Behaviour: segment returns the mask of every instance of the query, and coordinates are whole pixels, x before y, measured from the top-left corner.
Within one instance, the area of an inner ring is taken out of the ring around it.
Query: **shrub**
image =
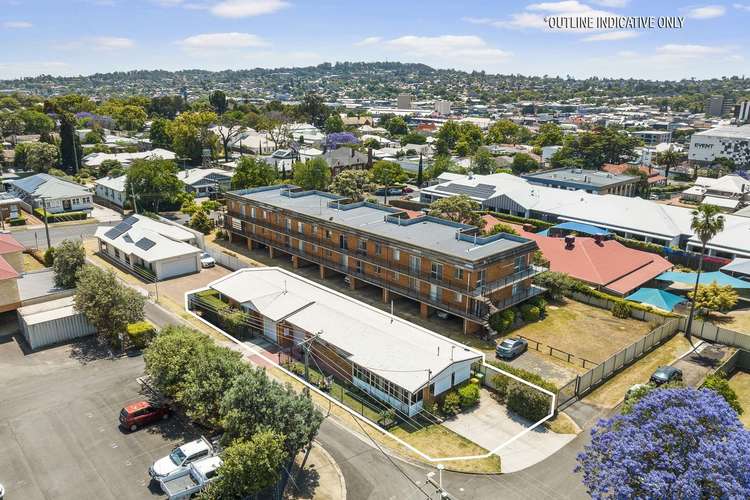
[[[87,218],[87,212],[77,211],[72,212],[67,212],[55,214],[47,212],[47,222],[52,223],[64,221],[83,220]],[[40,220],[44,221],[45,215],[44,209],[40,208],[35,208],[34,211],[35,214]]]
[[[520,368],[514,367],[506,363],[500,361],[488,359],[486,362],[491,365],[516,376],[531,383],[539,386],[552,392],[557,392],[559,387],[548,381],[537,374]],[[504,399],[507,395],[508,384],[514,380],[510,377],[500,374],[496,374],[492,380],[496,388],[495,390],[500,398]]]
[[[515,320],[515,312],[511,309],[507,309],[494,313],[489,319],[489,323],[491,328],[497,332],[501,333],[507,330],[512,325]]]
[[[708,389],[714,391],[724,398],[729,405],[741,416],[743,413],[743,409],[740,404],[736,393],[730,386],[727,380],[721,374],[715,373],[708,376],[702,386],[702,388]]]
[[[513,381],[508,385],[506,402],[509,409],[519,415],[533,422],[540,420],[549,414],[551,401],[550,397],[538,390],[516,381]]]
[[[21,216],[15,218],[11,218],[9,221],[10,226],[20,226],[25,225],[27,221],[25,217],[21,215]]]
[[[44,254],[43,262],[46,267],[52,267],[54,263],[55,248],[53,247],[48,247]]]
[[[148,346],[152,340],[156,335],[156,330],[154,326],[146,321],[139,321],[141,322],[132,323],[127,326],[127,335],[129,344],[138,349],[142,349]]]
[[[624,301],[620,300],[615,302],[613,306],[611,311],[613,316],[619,318],[626,319],[631,317],[631,312],[632,310],[630,304]]]
[[[529,301],[529,302],[538,308],[542,317],[546,314],[546,310],[548,303],[548,302],[540,295]]]
[[[555,224],[540,220],[521,217],[503,213],[489,211],[485,212],[491,215],[496,218],[507,221],[512,222],[524,224],[529,224],[533,226],[539,230],[543,230],[548,229],[554,226]]]
[[[541,315],[540,309],[532,304],[526,303],[520,307],[522,319],[526,322],[534,322],[539,320]]]
[[[474,406],[478,404],[480,396],[480,390],[478,384],[470,383],[458,389],[458,393],[460,400],[460,404],[462,408],[466,409]]]
[[[461,408],[461,399],[459,395],[455,390],[451,390],[451,391],[447,393],[443,401],[442,406],[442,413],[447,416],[453,416],[459,413]]]

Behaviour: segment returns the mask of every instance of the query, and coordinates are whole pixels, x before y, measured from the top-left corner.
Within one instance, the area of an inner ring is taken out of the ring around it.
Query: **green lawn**
[[[744,412],[740,417],[740,419],[746,428],[750,429],[750,372],[738,371],[733,374],[729,380],[729,385],[736,393]]]

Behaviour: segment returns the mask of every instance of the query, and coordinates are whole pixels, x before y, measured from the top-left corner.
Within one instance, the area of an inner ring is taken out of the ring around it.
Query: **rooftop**
[[[475,237],[468,234],[475,227],[426,216],[409,219],[397,217],[403,210],[365,202],[338,205],[338,201],[345,198],[328,193],[315,191],[293,192],[289,189],[294,186],[273,186],[233,192],[241,197],[286,210],[303,214],[307,216],[410,245],[449,255],[456,258],[474,262],[489,258],[505,252],[517,250],[530,251],[537,247],[532,241],[515,236],[499,233],[490,237]]]
[[[611,185],[634,180],[634,176],[615,174],[600,171],[570,168],[562,168],[526,174],[522,177],[532,182],[537,181],[560,181],[573,184],[588,185],[596,187],[605,187]]]
[[[744,125],[740,126],[719,126],[693,134],[693,137],[697,136],[714,137],[726,137],[740,139],[750,139],[750,125]]]
[[[91,194],[86,188],[82,186],[45,173],[39,173],[34,175],[17,180],[9,181],[14,187],[28,194],[36,197],[55,198],[82,196],[90,196]]]
[[[481,354],[426,329],[280,268],[244,268],[211,283],[209,287],[238,302],[250,306],[273,321],[284,320],[309,333],[321,332],[320,339],[345,352],[347,359],[391,381],[410,392],[415,392],[452,364],[461,361],[481,359]]]
[[[18,242],[11,234],[5,233],[0,233],[0,255],[16,252],[21,252],[26,248]]]
[[[118,177],[104,177],[96,180],[94,183],[101,186],[109,188],[115,191],[121,192],[125,192],[125,186],[127,175],[123,175]]]
[[[191,238],[195,236],[191,233],[173,226],[155,221],[140,215],[135,215],[127,218],[114,227],[102,226],[98,227],[95,233],[96,237],[114,246],[125,253],[135,255],[148,262],[185,255],[200,253],[200,249],[184,242],[180,237],[182,232],[189,234]]]
[[[31,325],[71,316],[77,314],[74,307],[74,297],[71,296],[22,307],[17,310],[19,317],[23,318],[27,325]]]

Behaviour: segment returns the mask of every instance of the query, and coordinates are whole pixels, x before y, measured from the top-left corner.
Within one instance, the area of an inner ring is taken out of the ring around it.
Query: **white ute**
[[[149,469],[149,475],[156,480],[166,479],[182,472],[188,468],[190,464],[197,461],[215,455],[212,444],[204,437],[201,438],[184,444],[172,450],[170,454],[156,461]]]
[[[172,500],[187,498],[201,491],[211,482],[216,479],[218,470],[222,463],[221,457],[215,456],[211,456],[194,462],[186,469],[168,478],[164,478],[159,480],[162,491]]]

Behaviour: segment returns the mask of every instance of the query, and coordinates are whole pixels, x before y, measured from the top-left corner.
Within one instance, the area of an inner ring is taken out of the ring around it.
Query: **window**
[[[377,266],[376,264],[375,269],[375,274],[380,275],[381,273],[381,266]]]
[[[298,223],[298,232],[303,233],[304,231],[304,223],[300,221]]]
[[[399,281],[400,277],[399,272],[395,271],[393,271],[393,278],[395,281]]]
[[[289,231],[291,231],[292,226],[292,222],[291,219],[287,218],[286,221],[286,229]]]
[[[520,271],[526,267],[526,257],[524,254],[523,256],[519,256],[515,258],[514,265],[515,272],[519,272]]]
[[[342,234],[342,235],[339,236],[339,245],[341,249],[349,250],[348,249],[348,240],[346,236]]]
[[[434,279],[438,279],[438,280],[442,279],[443,273],[443,264],[433,262],[431,265],[431,277]]]
[[[419,256],[411,255],[410,258],[410,267],[411,271],[416,272],[418,272],[421,268],[421,259]]]
[[[395,261],[399,261],[400,259],[400,250],[396,248],[393,248],[392,251],[393,258]]]
[[[358,250],[366,255],[367,251],[367,240],[365,239],[359,239],[358,242]]]
[[[356,260],[355,263],[355,268],[357,273],[362,273],[362,261],[358,260]]]
[[[374,245],[374,252],[376,256],[380,256],[382,253],[382,247],[380,243],[379,242],[375,242]]]
[[[461,268],[458,267],[454,268],[454,278],[458,280],[462,280],[464,276],[464,270]]]
[[[255,219],[256,217],[256,209],[255,207],[251,207],[251,218]]]
[[[328,239],[332,239],[332,234],[330,230],[326,229],[325,232],[325,238]]]
[[[459,292],[455,292],[455,301],[460,303],[461,301],[462,303],[463,298],[462,294]]]

